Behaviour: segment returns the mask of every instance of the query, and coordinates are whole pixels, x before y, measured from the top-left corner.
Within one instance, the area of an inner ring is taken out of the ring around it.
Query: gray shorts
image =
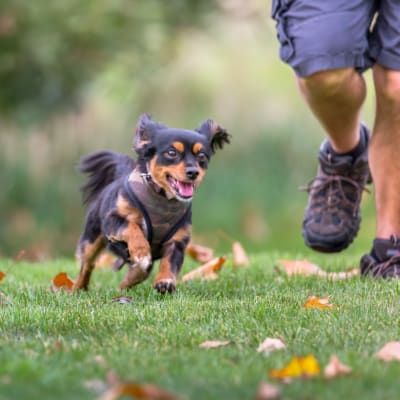
[[[280,45],[280,57],[294,69],[297,74],[302,77],[308,76],[316,72],[339,68],[353,67],[362,72],[376,63],[391,69],[400,70],[400,0],[272,0],[272,16],[276,21],[277,34]]]

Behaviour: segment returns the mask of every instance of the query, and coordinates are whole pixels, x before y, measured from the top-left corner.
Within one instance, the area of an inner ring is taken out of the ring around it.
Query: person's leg
[[[371,165],[371,172],[374,180],[377,217],[376,236],[370,253],[363,256],[360,263],[362,274],[378,277],[400,277],[400,167],[400,160],[398,156],[398,150],[400,146],[400,2],[396,0],[385,0],[380,2],[380,7],[378,17],[370,38],[370,55],[376,62],[373,70],[373,74],[376,97],[376,110],[375,121],[369,154]]]
[[[307,188],[309,198],[303,222],[303,235],[306,245],[318,251],[329,252],[341,251],[351,243],[358,231],[361,219],[360,207],[361,195],[369,176],[367,153],[369,136],[366,128],[360,125],[360,109],[366,96],[366,88],[361,72],[372,65],[371,59],[367,56],[369,27],[375,11],[376,2],[361,0],[334,0],[330,1],[310,0],[295,0],[289,1],[273,0],[273,16],[277,23],[278,38],[281,44],[280,57],[294,69],[300,89],[308,105],[321,124],[328,138],[323,142],[319,154],[319,166],[317,176]]]
[[[376,207],[377,213],[377,221],[376,238],[388,238],[392,235],[400,236],[400,159],[399,155],[400,145],[400,71],[396,71],[388,69],[379,65],[375,65],[373,72],[376,95],[376,115],[372,138],[370,146],[369,155],[371,172],[375,186]]]
[[[360,139],[360,110],[366,95],[366,86],[363,76],[352,68],[344,68],[327,71],[319,72],[304,78],[297,77],[297,81],[302,94],[313,113],[319,121],[327,134],[330,142],[334,151],[338,153],[346,153],[354,149],[357,145]]]

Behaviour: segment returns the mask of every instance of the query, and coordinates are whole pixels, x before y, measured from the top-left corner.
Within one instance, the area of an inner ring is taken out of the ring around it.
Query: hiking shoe
[[[396,278],[400,277],[400,244],[399,239],[395,236],[393,236],[389,239],[374,239],[373,247],[370,254],[366,254],[361,258],[360,263],[361,275],[368,276],[386,278]]]
[[[319,154],[319,167],[316,176],[305,189],[310,194],[304,217],[302,233],[306,245],[315,250],[327,253],[338,252],[346,248],[354,239],[359,229],[361,218],[360,205],[362,194],[365,189],[365,184],[371,182],[368,164],[368,149],[369,135],[366,127],[361,126],[361,132],[363,144],[359,155],[354,158],[351,154],[339,155],[333,151],[328,139],[322,143]]]

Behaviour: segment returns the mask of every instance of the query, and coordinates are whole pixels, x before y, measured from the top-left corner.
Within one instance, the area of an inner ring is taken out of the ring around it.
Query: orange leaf
[[[6,276],[6,274],[0,271],[0,283]]]
[[[52,286],[55,293],[59,291],[61,289],[65,289],[71,292],[73,287],[74,282],[65,272],[61,272],[55,276],[52,281]]]
[[[199,262],[205,263],[209,261],[213,258],[214,254],[214,253],[213,249],[207,247],[192,243],[189,243],[187,247],[186,248],[186,253],[190,255],[193,259]]]
[[[312,354],[304,357],[293,357],[291,361],[283,368],[279,370],[272,370],[268,373],[271,377],[289,382],[294,378],[307,378],[314,377],[319,375],[320,369],[318,362]]]
[[[205,341],[199,345],[199,347],[204,348],[215,348],[228,345],[229,343],[230,345],[230,341]]]
[[[152,400],[178,400],[177,396],[166,391],[154,385],[150,384],[142,384],[130,382],[124,382],[120,381],[115,375],[110,373],[109,376],[109,382],[113,386],[108,390],[101,396],[99,400],[116,400],[125,395],[135,399]]]
[[[303,305],[304,308],[309,308],[330,309],[334,309],[335,307],[334,305],[329,303],[329,300],[330,296],[326,296],[325,298],[321,298],[314,296],[310,296]]]
[[[233,267],[249,266],[250,262],[248,257],[243,247],[240,242],[235,242],[232,244],[233,260]]]
[[[328,363],[324,369],[324,377],[328,379],[334,378],[342,375],[346,375],[352,373],[352,369],[349,367],[341,363],[339,359],[336,355],[331,355],[329,363]]]
[[[189,272],[182,277],[183,282],[193,279],[198,278],[208,279],[211,275],[211,279],[215,279],[215,273],[221,269],[226,260],[226,256],[222,256],[212,260],[201,266]]]
[[[380,349],[375,355],[377,358],[386,362],[395,361],[400,361],[400,342],[391,341],[391,342],[386,343],[385,346]]]

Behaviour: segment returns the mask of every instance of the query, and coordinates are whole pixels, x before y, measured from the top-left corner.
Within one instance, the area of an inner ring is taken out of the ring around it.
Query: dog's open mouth
[[[191,182],[180,181],[170,176],[168,176],[168,181],[170,185],[170,186],[175,193],[178,198],[184,200],[190,200],[193,196],[195,188],[195,183]]]

